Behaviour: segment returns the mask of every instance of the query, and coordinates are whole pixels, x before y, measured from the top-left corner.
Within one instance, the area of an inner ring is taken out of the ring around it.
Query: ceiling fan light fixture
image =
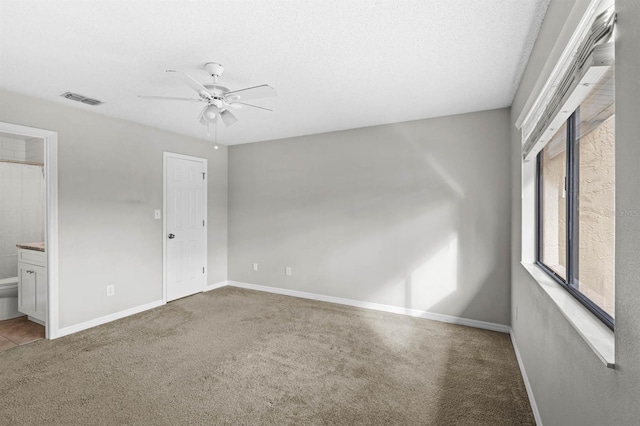
[[[206,108],[204,115],[207,119],[211,120],[215,119],[218,113],[218,108],[215,106],[212,105]]]

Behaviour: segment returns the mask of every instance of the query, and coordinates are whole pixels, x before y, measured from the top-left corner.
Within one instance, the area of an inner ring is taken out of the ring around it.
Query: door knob
[[[174,239],[175,237],[175,235],[173,234],[169,234],[168,237],[170,239]]]

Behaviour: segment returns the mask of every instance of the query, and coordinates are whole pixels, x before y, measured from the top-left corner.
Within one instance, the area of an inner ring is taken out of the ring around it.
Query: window
[[[566,193],[565,182],[567,158],[566,153],[566,123],[539,154],[539,174],[543,190],[540,195],[540,211],[541,219],[540,223],[541,229],[539,246],[540,254],[539,259],[546,265],[560,278],[566,280],[566,255],[567,251],[566,236]]]
[[[615,232],[615,134],[614,71],[612,66],[581,104],[537,156],[537,263],[558,282],[613,330],[615,316],[614,305],[615,287],[614,278]]]

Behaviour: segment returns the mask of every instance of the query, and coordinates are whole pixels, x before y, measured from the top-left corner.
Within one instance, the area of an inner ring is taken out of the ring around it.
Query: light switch
[[[161,217],[161,210],[157,209],[154,212],[154,218],[156,219],[160,219]]]

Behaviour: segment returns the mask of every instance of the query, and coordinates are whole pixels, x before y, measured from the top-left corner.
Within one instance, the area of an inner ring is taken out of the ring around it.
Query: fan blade
[[[260,109],[265,110],[271,112],[273,112],[273,110],[268,108],[263,107],[251,104],[249,104],[241,102],[235,102],[235,104],[243,105],[246,106]]]
[[[219,114],[219,115],[227,128],[239,120],[235,117],[230,111],[226,110]]]
[[[207,110],[208,106],[207,104],[201,111],[198,117],[198,121],[199,121],[204,124],[202,120],[205,112]]]
[[[201,99],[190,98],[174,97],[155,96],[151,96],[139,95],[139,98],[157,100],[172,100],[185,101],[196,102],[200,102],[203,100]]]
[[[183,81],[200,95],[210,100],[213,96],[200,82],[188,74],[184,73]]]
[[[276,96],[276,92],[274,88],[268,85],[264,84],[265,85],[256,86],[229,92],[225,96],[225,97],[229,103],[267,97]]]

